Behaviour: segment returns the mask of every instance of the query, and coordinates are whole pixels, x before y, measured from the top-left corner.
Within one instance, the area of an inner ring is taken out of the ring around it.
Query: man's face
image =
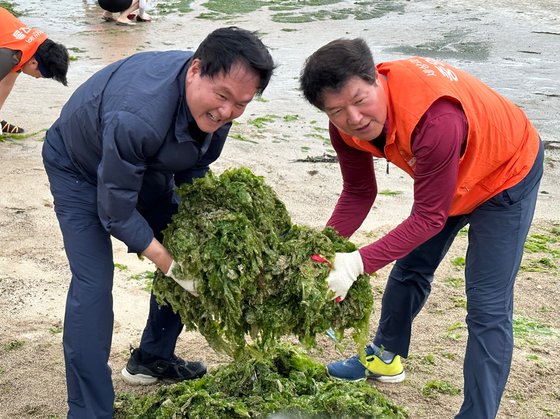
[[[353,77],[338,91],[327,91],[323,92],[324,109],[330,121],[339,129],[345,133],[365,141],[369,141],[378,137],[381,133],[387,117],[387,103],[385,93],[380,83],[371,84],[358,77]]]
[[[40,78],[43,76],[42,75],[39,70],[37,61],[36,60],[32,58],[23,65],[21,69],[23,73],[31,76],[36,78]]]
[[[247,105],[253,98],[257,92],[260,80],[258,75],[240,63],[233,64],[228,74],[219,73],[213,77],[200,75],[200,60],[194,59],[187,72],[186,81],[186,96],[187,104],[199,128],[204,132],[210,133],[215,131],[227,123],[243,114]]]

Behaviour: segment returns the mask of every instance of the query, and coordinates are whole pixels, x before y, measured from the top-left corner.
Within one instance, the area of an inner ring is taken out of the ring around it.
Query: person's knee
[[[408,268],[402,264],[397,263],[390,272],[388,287],[391,282],[396,286],[403,287],[412,287],[422,292],[422,294],[426,296],[430,294],[431,290],[431,284],[433,280],[433,273],[422,272],[422,270]]]
[[[489,320],[493,318],[498,318],[501,320],[505,318],[511,317],[513,300],[513,297],[511,293],[504,289],[495,289],[489,290],[475,287],[467,288],[466,294],[467,300],[467,309],[469,316],[478,317]]]
[[[493,347],[503,347],[504,343],[511,347],[513,330],[512,317],[512,306],[502,299],[488,299],[476,292],[470,292],[467,296],[467,314],[466,321],[469,331],[469,337],[475,339],[482,345],[489,345]]]

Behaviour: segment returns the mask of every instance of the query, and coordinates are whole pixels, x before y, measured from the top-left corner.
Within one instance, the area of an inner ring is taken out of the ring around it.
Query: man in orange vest
[[[5,9],[0,7],[0,111],[10,93],[20,72],[27,74],[36,78],[52,78],[67,86],[66,78],[69,62],[69,55],[65,47],[50,40],[45,33],[38,29],[28,27],[20,21]],[[2,120],[0,124],[0,133],[6,133],[19,134],[25,131],[21,128]]]
[[[369,377],[385,382],[402,382],[406,376],[400,359],[408,356],[412,323],[429,295],[434,273],[460,229],[469,224],[469,244],[465,268],[468,337],[464,367],[464,400],[457,418],[495,418],[509,372],[513,348],[512,320],[514,283],[521,261],[524,244],[532,219],[543,169],[543,147],[536,130],[521,109],[472,76],[438,60],[417,57],[375,65],[370,49],[362,39],[338,39],[327,44],[308,57],[300,77],[301,88],[307,100],[328,115],[331,141],[338,157],[343,178],[343,191],[327,224],[348,238],[359,228],[372,206],[377,193],[373,157],[382,157],[404,170],[414,179],[414,203],[410,216],[382,238],[351,253],[337,253],[327,282],[337,301],[342,301],[359,274],[370,274],[396,260],[385,289],[378,329],[362,360],[357,356],[330,364],[327,370],[332,377],[349,380],[362,380]]]

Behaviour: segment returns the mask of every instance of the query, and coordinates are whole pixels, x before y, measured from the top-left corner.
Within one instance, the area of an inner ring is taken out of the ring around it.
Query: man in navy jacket
[[[192,283],[173,274],[173,259],[162,243],[162,232],[177,208],[174,186],[205,175],[211,163],[219,157],[233,120],[241,115],[250,101],[267,87],[275,66],[268,50],[254,34],[242,29],[231,27],[214,30],[200,45],[195,53],[181,51],[149,52],[140,53],[112,64],[97,73],[76,90],[47,134],[43,149],[43,157],[72,275],[66,306],[63,339],[70,418],[112,418],[114,393],[108,363],[113,328],[112,289],[114,268],[111,241],[111,235],[125,243],[130,252],[142,254],[189,291],[196,293]],[[139,347],[133,351],[123,374],[127,381],[137,384],[151,383],[161,379],[177,381],[201,377],[207,370],[202,363],[183,360],[174,354],[176,340],[183,327],[179,317],[168,307],[158,307],[152,294],[149,317]]]

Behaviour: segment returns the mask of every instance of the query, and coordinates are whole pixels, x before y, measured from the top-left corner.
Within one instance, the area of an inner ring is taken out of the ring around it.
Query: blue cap
[[[52,74],[46,66],[45,64],[39,56],[38,54],[34,54],[34,57],[38,64],[38,68],[43,78],[52,78]]]

